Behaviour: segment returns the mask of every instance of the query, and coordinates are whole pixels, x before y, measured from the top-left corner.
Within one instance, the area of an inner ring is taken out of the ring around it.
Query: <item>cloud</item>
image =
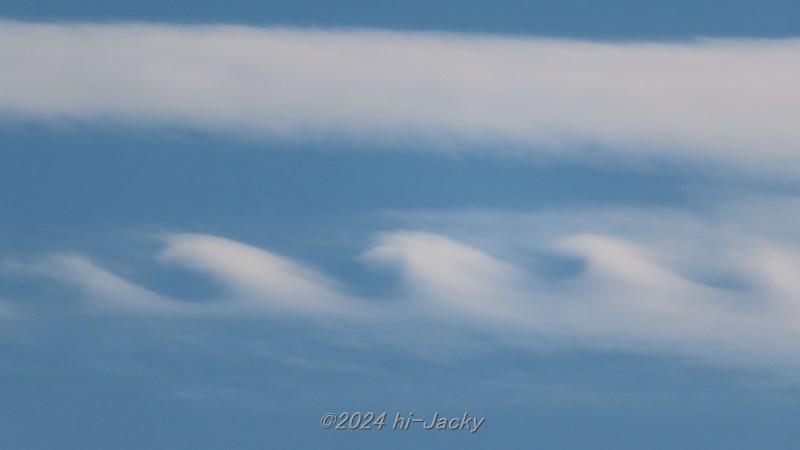
[[[800,265],[800,236],[793,224],[799,219],[797,198],[744,198],[692,211],[652,208],[617,208],[524,212],[482,211],[408,213],[403,221],[405,226],[415,227],[473,242],[505,256],[531,271],[536,283],[528,288],[529,308],[517,310],[523,316],[541,319],[527,329],[538,339],[554,339],[566,345],[592,346],[689,355],[712,361],[757,361],[797,366],[800,354],[797,350],[800,333],[793,324],[800,320]],[[569,270],[551,270],[565,264]]]
[[[800,115],[798,39],[764,40],[731,39],[684,42],[595,42],[483,35],[355,30],[334,30],[145,24],[52,24],[0,22],[0,61],[6,62],[0,76],[0,112],[8,119],[108,121],[136,124],[163,124],[301,140],[334,137],[368,143],[404,143],[396,148],[444,148],[495,153],[532,153],[571,158],[671,159],[783,172],[799,162],[800,133],[794,119]]]
[[[326,323],[343,325],[337,333],[371,333],[377,338],[397,330],[413,331],[416,340],[430,333],[478,333],[492,338],[495,345],[573,347],[687,356],[699,361],[800,368],[800,333],[796,325],[800,318],[800,251],[797,233],[788,223],[775,226],[797,200],[759,204],[737,203],[698,213],[671,210],[623,209],[529,213],[476,212],[412,214],[407,220],[427,230],[383,232],[361,256],[363,263],[393,271],[402,290],[386,286],[386,295],[361,298],[348,294],[349,289],[300,263],[242,243],[210,235],[176,233],[167,237],[159,261],[204,274],[222,283],[215,302],[174,299],[124,279],[80,256],[54,256],[37,265],[38,273],[80,286],[95,310],[156,315],[330,318]],[[579,269],[556,273],[540,270],[558,259],[580,262]],[[536,262],[545,257],[545,266]]]
[[[80,286],[93,306],[103,310],[127,313],[160,314],[187,314],[197,311],[191,305],[174,300],[128,281],[100,267],[85,257],[78,255],[52,255],[33,267],[33,271],[42,274]]]
[[[223,294],[207,302],[200,302],[195,299],[182,299],[160,294],[115,274],[82,255],[72,254],[52,255],[33,263],[14,261],[4,263],[6,269],[38,276],[43,276],[79,287],[92,310],[126,314],[220,316],[276,313],[281,314],[364,316],[368,309],[363,304],[359,309],[354,306],[354,300],[338,292],[339,286],[334,282],[298,264],[274,254],[251,246],[214,236],[187,233],[165,236],[165,248],[158,257],[161,262],[204,273],[208,276],[223,283]]]
[[[512,320],[520,295],[514,290],[525,283],[525,274],[515,267],[476,249],[439,235],[429,233],[401,231],[382,235],[377,244],[361,256],[364,261],[391,266],[399,270],[403,280],[410,289],[410,297],[418,302],[417,306],[429,311],[447,316],[454,314],[461,315],[467,314],[487,318]]]
[[[656,249],[616,236],[593,234],[576,234],[571,230],[542,250],[577,258],[585,263],[585,269],[578,274],[558,279],[547,279],[495,258],[477,249],[432,234],[403,232],[386,236],[380,245],[366,253],[369,257],[389,260],[399,264],[404,281],[414,289],[414,298],[445,305],[444,315],[459,317],[466,312],[471,314],[470,327],[491,333],[501,340],[523,342],[536,346],[542,341],[561,346],[625,350],[638,352],[685,355],[710,361],[752,362],[797,366],[800,360],[797,344],[800,334],[792,324],[800,319],[800,285],[792,280],[800,273],[799,252],[784,252],[776,256],[770,243],[749,248],[749,257],[733,265],[735,271],[731,275],[750,279],[750,286],[738,290],[698,280],[667,262]]]
[[[349,298],[339,293],[337,283],[313,271],[287,259],[257,248],[233,241],[209,235],[193,234],[175,234],[167,238],[168,245],[160,255],[161,260],[206,273],[212,277],[221,281],[235,293],[240,305],[255,309],[334,314],[351,314],[357,312]]]

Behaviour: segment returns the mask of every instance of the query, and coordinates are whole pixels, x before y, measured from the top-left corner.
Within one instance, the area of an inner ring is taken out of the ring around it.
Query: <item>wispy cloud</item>
[[[44,259],[38,264],[31,266],[32,272],[42,274],[81,286],[92,306],[108,311],[129,313],[158,314],[183,314],[197,311],[191,305],[178,302],[122,278],[100,267],[85,257],[78,255],[54,255]]]
[[[264,250],[233,241],[213,236],[196,234],[176,234],[168,237],[168,244],[160,256],[161,260],[203,272],[227,285],[235,294],[240,308],[270,311],[286,311],[304,313],[348,314],[365,313],[357,309],[352,300],[339,292],[340,287],[333,281],[314,271],[292,261]]]
[[[734,206],[700,214],[663,210],[614,210],[512,215],[504,218],[501,213],[432,214],[410,218],[431,231],[400,231],[385,233],[360,257],[365,263],[390,267],[397,272],[402,294],[392,294],[395,298],[356,298],[342,285],[301,264],[249,245],[209,235],[175,234],[167,237],[160,261],[203,273],[223,283],[218,302],[200,302],[170,298],[126,280],[78,256],[55,256],[37,265],[38,273],[79,285],[97,310],[164,315],[326,317],[340,323],[363,324],[362,330],[388,331],[387,325],[423,331],[428,325],[482,332],[507,345],[552,345],[692,356],[701,360],[798,368],[800,362],[798,321],[800,317],[800,249],[796,245],[796,232],[762,228],[774,221],[766,217],[747,223],[755,210],[780,215],[790,201],[770,206]],[[524,260],[541,255],[578,261],[582,268],[561,274],[543,273]],[[639,233],[625,233],[626,226],[638,228]],[[482,231],[470,228],[481,222],[483,214]]]
[[[776,171],[798,162],[800,95],[795,83],[800,76],[800,40],[704,40],[662,43],[645,42],[613,43],[459,34],[397,32],[369,30],[333,30],[130,24],[49,24],[2,22],[0,26],[0,61],[6,62],[0,76],[0,110],[6,117],[164,124],[301,139],[335,136],[375,143],[405,142],[404,148],[441,148],[444,142],[460,149],[500,153],[541,153],[563,157],[587,158],[615,156],[628,159],[671,158]]]

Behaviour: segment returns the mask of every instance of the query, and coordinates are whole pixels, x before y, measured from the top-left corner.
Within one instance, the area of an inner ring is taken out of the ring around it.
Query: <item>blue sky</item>
[[[786,449],[797,447],[800,293],[798,146],[798,7],[794,2],[712,1],[438,1],[108,2],[0,1],[0,300],[0,449],[338,448]],[[321,429],[321,415],[344,411],[485,416],[487,422],[477,433],[414,431],[347,432]]]

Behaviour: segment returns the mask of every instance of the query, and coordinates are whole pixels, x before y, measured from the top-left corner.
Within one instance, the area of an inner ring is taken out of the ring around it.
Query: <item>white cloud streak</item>
[[[7,118],[56,119],[162,124],[298,139],[336,136],[373,143],[405,143],[404,148],[440,148],[442,144],[486,152],[538,152],[567,157],[675,158],[775,171],[799,161],[800,132],[795,121],[800,115],[800,57],[800,40],[702,40],[680,43],[609,43],[480,35],[352,30],[332,30],[130,24],[48,24],[0,22],[0,110]],[[586,144],[593,146],[592,154],[585,153]]]

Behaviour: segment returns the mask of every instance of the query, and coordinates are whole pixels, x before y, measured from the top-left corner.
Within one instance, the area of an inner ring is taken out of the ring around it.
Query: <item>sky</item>
[[[798,3],[787,1],[368,1],[103,1],[0,0],[0,405],[0,449],[304,449],[313,448],[792,449],[800,444],[795,418],[800,411],[800,231],[800,135],[794,119],[800,115]],[[391,430],[395,414],[428,419],[439,416],[485,418],[479,430]],[[335,430],[320,425],[325,414],[388,413],[384,430]]]

